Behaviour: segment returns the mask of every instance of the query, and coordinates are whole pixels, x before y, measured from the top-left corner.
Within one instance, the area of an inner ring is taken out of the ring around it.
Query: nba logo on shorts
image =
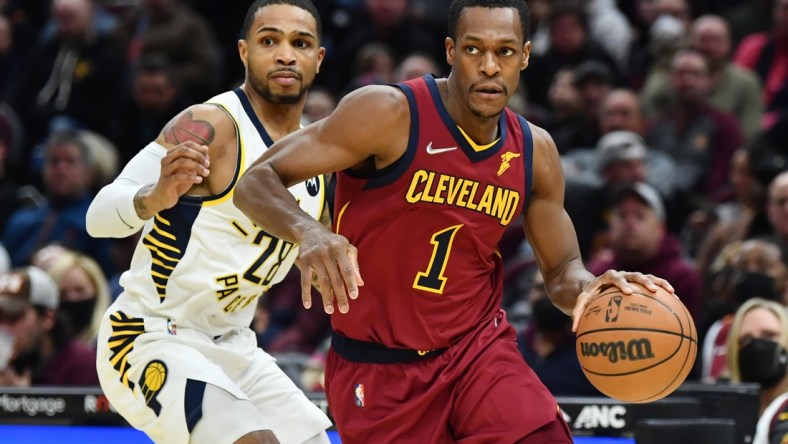
[[[364,384],[357,384],[356,383],[354,393],[355,391],[355,402],[356,406],[360,407],[364,407],[364,399],[365,395],[364,388]]]

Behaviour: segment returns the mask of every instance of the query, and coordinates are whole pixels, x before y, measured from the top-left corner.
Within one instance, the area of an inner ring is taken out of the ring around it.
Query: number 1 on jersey
[[[450,255],[451,249],[455,235],[463,225],[455,225],[437,232],[432,236],[431,243],[433,246],[433,251],[426,271],[417,273],[413,286],[414,288],[434,293],[442,294],[447,278],[443,275]]]

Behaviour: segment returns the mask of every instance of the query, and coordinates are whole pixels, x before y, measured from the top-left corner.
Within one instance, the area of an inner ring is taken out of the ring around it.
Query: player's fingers
[[[572,331],[574,332],[578,329],[579,322],[588,300],[589,296],[589,292],[583,292],[578,298],[575,306],[572,313]]]
[[[180,158],[163,167],[161,176],[167,178],[179,173],[185,173],[197,176],[207,177],[210,171],[204,165],[193,160],[192,159]]]
[[[333,291],[333,296],[341,313],[345,313],[349,310],[348,297],[346,289],[346,283],[348,288],[355,287],[355,283],[349,261],[345,255],[333,253],[333,248],[328,256],[324,256],[324,265],[326,269],[329,283],[329,288]],[[350,278],[349,282],[345,280],[346,273],[349,273]]]
[[[650,291],[655,293],[658,289],[657,285],[655,282],[656,278],[653,276],[640,273],[626,273],[626,279],[630,282],[634,282],[640,284]]]
[[[203,145],[199,145],[193,142],[186,142],[168,151],[167,155],[162,160],[163,163],[167,162],[171,163],[179,159],[185,158],[190,159],[202,165],[207,167],[210,163],[208,155],[208,148]]]
[[[207,168],[201,163],[198,160],[186,157],[173,158],[173,159],[164,165],[162,165],[162,171],[164,174],[169,173],[171,174],[180,171],[198,171],[207,170]]]
[[[629,282],[624,274],[619,272],[607,272],[606,274],[609,279],[610,284],[614,285],[620,289],[624,294],[633,294],[634,290],[629,283]]]
[[[332,284],[330,275],[326,268],[323,260],[318,257],[314,257],[315,261],[302,259],[306,263],[312,263],[313,265],[306,267],[313,271],[317,278],[313,280],[320,293],[323,304],[324,311],[328,314],[332,314],[334,311],[334,296],[332,288]]]
[[[303,306],[307,309],[310,309],[312,304],[311,290],[312,286],[312,277],[313,273],[311,267],[301,268],[301,297]]]
[[[356,299],[359,293],[358,286],[363,286],[364,284],[360,274],[357,258],[357,249],[351,245],[348,245],[347,254],[343,259],[341,264],[342,276],[350,299]]]
[[[316,272],[318,276],[317,281],[317,286],[322,299],[324,310],[327,314],[332,314],[334,311],[334,296],[331,284],[331,280],[324,268],[323,268]]]
[[[647,275],[648,279],[652,282],[657,286],[661,287],[670,292],[675,294],[675,289],[667,280],[657,277],[652,274]],[[657,289],[656,287],[651,291],[656,291]]]

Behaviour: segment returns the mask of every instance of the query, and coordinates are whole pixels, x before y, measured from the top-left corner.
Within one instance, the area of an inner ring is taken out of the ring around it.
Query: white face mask
[[[684,23],[679,19],[671,15],[665,14],[661,14],[650,27],[649,32],[652,41],[659,44],[667,44],[675,42],[684,37],[686,33],[686,29]]]

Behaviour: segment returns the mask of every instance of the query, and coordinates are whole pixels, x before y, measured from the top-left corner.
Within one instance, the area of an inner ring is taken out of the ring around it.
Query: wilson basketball
[[[678,298],[661,288],[655,293],[638,284],[631,283],[635,293],[626,296],[616,286],[604,291],[588,304],[580,319],[577,331],[576,349],[580,364],[589,381],[605,395],[618,400],[634,403],[655,401],[668,395],[681,385],[692,368],[696,357],[697,347],[697,331],[689,313]]]

